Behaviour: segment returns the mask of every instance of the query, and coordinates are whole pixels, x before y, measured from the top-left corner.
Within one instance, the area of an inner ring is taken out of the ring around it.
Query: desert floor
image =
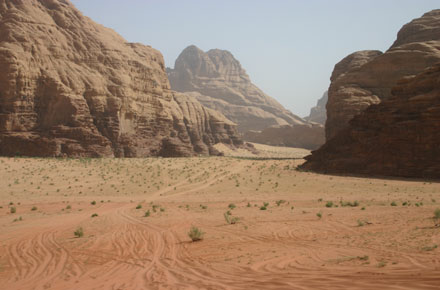
[[[434,227],[434,210],[440,207],[440,183],[416,180],[374,179],[322,175],[297,171],[296,167],[303,160],[256,160],[224,157],[220,158],[136,159],[62,159],[0,158],[0,289],[440,289],[440,227]],[[192,242],[187,233],[192,225],[205,232],[203,241]],[[224,216],[229,211],[229,221],[239,217],[238,223],[228,224]],[[84,233],[83,237],[75,237],[74,232],[81,227]],[[260,208],[268,202],[266,210]]]

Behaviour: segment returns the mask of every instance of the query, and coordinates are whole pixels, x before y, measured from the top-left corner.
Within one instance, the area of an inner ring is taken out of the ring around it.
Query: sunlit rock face
[[[161,53],[149,46],[128,43],[114,31],[97,24],[80,13],[69,1],[57,0],[0,0],[0,60],[2,64],[0,71],[0,155],[52,156],[132,157],[151,156],[184,156],[217,154],[212,145],[218,142],[224,142],[233,146],[241,144],[235,125],[221,114],[204,107],[194,98],[171,91]]]

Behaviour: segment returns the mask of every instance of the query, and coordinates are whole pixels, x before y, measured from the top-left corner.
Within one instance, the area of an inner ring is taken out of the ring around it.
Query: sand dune
[[[245,160],[228,158],[156,159],[120,159],[72,160],[5,158],[0,160],[1,179],[0,184],[0,284],[2,289],[438,289],[440,282],[440,257],[439,253],[440,229],[435,227],[432,218],[434,210],[440,206],[440,188],[438,183],[408,180],[370,179],[320,175],[295,171],[296,165],[303,161],[281,160]],[[187,233],[193,224],[206,232],[203,241],[192,243]],[[228,211],[240,220],[235,224],[226,224],[223,214]],[[73,232],[81,226],[85,235],[77,239]],[[332,201],[336,207],[326,207],[327,201]],[[260,209],[265,202],[269,203],[265,211]],[[151,216],[144,217],[147,210]]]

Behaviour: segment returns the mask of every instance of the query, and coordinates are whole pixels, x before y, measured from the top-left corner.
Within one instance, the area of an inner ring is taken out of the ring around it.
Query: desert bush
[[[286,201],[284,200],[280,200],[276,201],[277,206],[279,206],[284,203],[286,203]]]
[[[95,213],[91,215],[92,218],[97,217],[99,216],[97,215],[99,214]]]
[[[91,204],[92,205],[96,205],[96,201],[92,201]]]
[[[347,202],[341,201],[340,203],[342,207],[355,207],[359,206],[359,202],[357,201],[351,202]]]
[[[440,208],[439,208],[434,211],[434,215],[433,219],[434,219],[435,226],[440,226]]]
[[[151,213],[150,214],[150,210],[147,210],[144,215],[144,217],[149,217]]]
[[[358,226],[361,227],[365,225],[365,222],[359,219],[357,221]]]
[[[323,213],[319,212],[315,215],[320,219],[322,218],[322,214]]]
[[[328,201],[325,206],[328,208],[332,208],[334,205],[335,204],[331,201]]]
[[[11,206],[10,211],[12,214],[16,213],[16,207],[12,207]]]
[[[438,245],[434,245],[432,246],[426,246],[422,248],[422,251],[432,251],[438,248]]]
[[[37,209],[36,205],[35,207],[34,205],[31,209],[31,211],[36,211]]]
[[[393,206],[397,206],[397,204],[394,200],[393,203],[392,201],[390,205]]]
[[[142,207],[141,203],[140,205],[139,203],[136,207],[136,209],[141,209]]]
[[[231,203],[231,204],[228,205],[228,209],[229,208],[232,210],[236,208],[236,205]]]
[[[84,234],[83,229],[84,228],[80,227],[74,232],[75,237],[80,238],[81,236],[82,238]]]
[[[193,242],[199,241],[203,239],[204,233],[202,230],[194,226],[193,225],[188,233],[189,238],[190,237]]]
[[[236,224],[239,220],[239,218],[237,217],[233,217],[226,212],[225,214],[224,212],[224,217],[227,223],[230,224]]]

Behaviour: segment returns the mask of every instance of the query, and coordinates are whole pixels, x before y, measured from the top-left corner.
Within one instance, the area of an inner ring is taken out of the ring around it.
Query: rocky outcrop
[[[247,141],[262,144],[285,147],[303,148],[311,150],[315,150],[325,143],[324,128],[321,124],[306,124],[304,125],[295,125],[275,126],[267,128],[261,131],[249,131],[244,134],[243,138]]]
[[[409,77],[402,80],[392,91],[392,95],[377,105],[373,105],[349,122],[349,126],[339,132],[321,148],[305,159],[309,160],[301,167],[305,169],[328,173],[343,173],[428,178],[440,178],[440,65],[436,65],[415,77]]]
[[[216,49],[204,52],[195,46],[188,46],[180,55],[176,61],[174,69],[167,69],[172,89],[180,92],[191,93],[204,105],[210,108],[221,112],[229,119],[236,123],[240,132],[244,133],[249,130],[262,130],[274,125],[305,124],[304,120],[287,110],[275,100],[264,93],[252,83],[239,62],[228,51]]]
[[[113,31],[97,24],[85,17],[67,0],[0,0],[0,60],[2,64],[0,71],[0,155],[55,156],[130,157],[153,156],[190,156],[198,154],[215,154],[212,144],[219,142],[235,145],[241,144],[235,125],[220,114],[204,107],[194,99],[171,91],[162,55],[151,47],[127,42]]]
[[[321,99],[319,99],[317,105],[311,109],[310,115],[309,116],[304,118],[306,121],[315,123],[323,125],[325,125],[325,124],[327,117],[326,107],[328,100],[328,91],[326,91],[323,95]]]
[[[329,91],[329,98],[327,106],[326,139],[329,140],[346,127],[352,118],[373,104],[377,104],[391,96],[391,90],[401,78],[417,74],[440,61],[440,10],[434,10],[404,26],[399,33],[396,41],[390,49],[382,54],[377,51],[365,51],[352,54],[337,65],[332,76],[332,81]]]

